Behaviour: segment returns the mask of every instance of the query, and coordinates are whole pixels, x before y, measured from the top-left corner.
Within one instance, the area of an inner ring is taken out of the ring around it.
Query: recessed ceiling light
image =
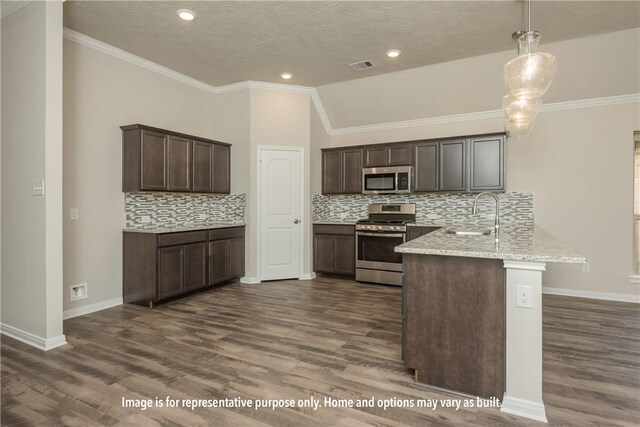
[[[187,9],[179,9],[177,12],[178,16],[182,19],[186,21],[190,21],[194,20],[196,16],[195,12],[192,11]]]
[[[283,79],[287,80],[292,78],[292,74],[287,72],[285,72],[280,75],[282,79]]]
[[[387,51],[386,54],[388,57],[393,58],[398,57],[401,53],[402,52],[398,49],[391,49]]]

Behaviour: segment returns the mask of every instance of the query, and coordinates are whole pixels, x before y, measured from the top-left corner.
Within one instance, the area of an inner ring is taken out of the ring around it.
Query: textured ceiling
[[[267,1],[202,1],[198,2],[132,1],[66,1],[64,5],[64,26],[204,82],[217,86],[248,80],[284,83],[279,74],[287,70],[295,76],[288,83],[299,85],[317,86],[511,49],[517,48],[510,34],[521,28],[521,3],[514,1]],[[534,1],[532,7],[532,28],[541,31],[543,43],[626,29],[640,26],[640,1]],[[197,13],[196,21],[184,22],[175,14],[178,8],[189,8]],[[376,68],[358,72],[351,70],[347,64],[370,59]],[[394,59],[386,58],[385,51],[391,48],[400,48],[403,55]]]

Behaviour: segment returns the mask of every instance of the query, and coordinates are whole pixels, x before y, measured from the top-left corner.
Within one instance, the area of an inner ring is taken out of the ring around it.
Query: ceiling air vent
[[[349,65],[352,69],[356,71],[360,71],[372,68],[374,67],[374,64],[369,60],[364,60],[366,61],[362,61],[349,64]]]

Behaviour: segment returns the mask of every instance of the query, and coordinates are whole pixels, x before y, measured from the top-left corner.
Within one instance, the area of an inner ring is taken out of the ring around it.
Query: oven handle
[[[381,237],[396,238],[400,238],[404,237],[404,234],[400,234],[392,233],[393,234],[387,233],[376,233],[362,232],[358,231],[355,233],[359,236]]]

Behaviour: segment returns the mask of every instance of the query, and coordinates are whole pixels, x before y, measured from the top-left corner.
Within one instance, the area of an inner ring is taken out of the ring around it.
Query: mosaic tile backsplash
[[[214,223],[245,222],[246,194],[221,195],[163,193],[125,193],[125,204],[126,228],[132,228],[187,226]]]
[[[493,225],[495,214],[495,200],[488,196],[483,196],[478,203],[478,215],[472,216],[471,211],[476,193],[434,193],[430,194],[392,195],[313,195],[312,200],[312,209],[313,221],[341,222],[354,221],[368,217],[367,207],[371,203],[416,203],[416,223],[426,223],[440,226],[453,225]],[[501,227],[508,228],[533,227],[534,223],[533,202],[533,193],[510,192],[508,193],[494,193],[499,197]]]

